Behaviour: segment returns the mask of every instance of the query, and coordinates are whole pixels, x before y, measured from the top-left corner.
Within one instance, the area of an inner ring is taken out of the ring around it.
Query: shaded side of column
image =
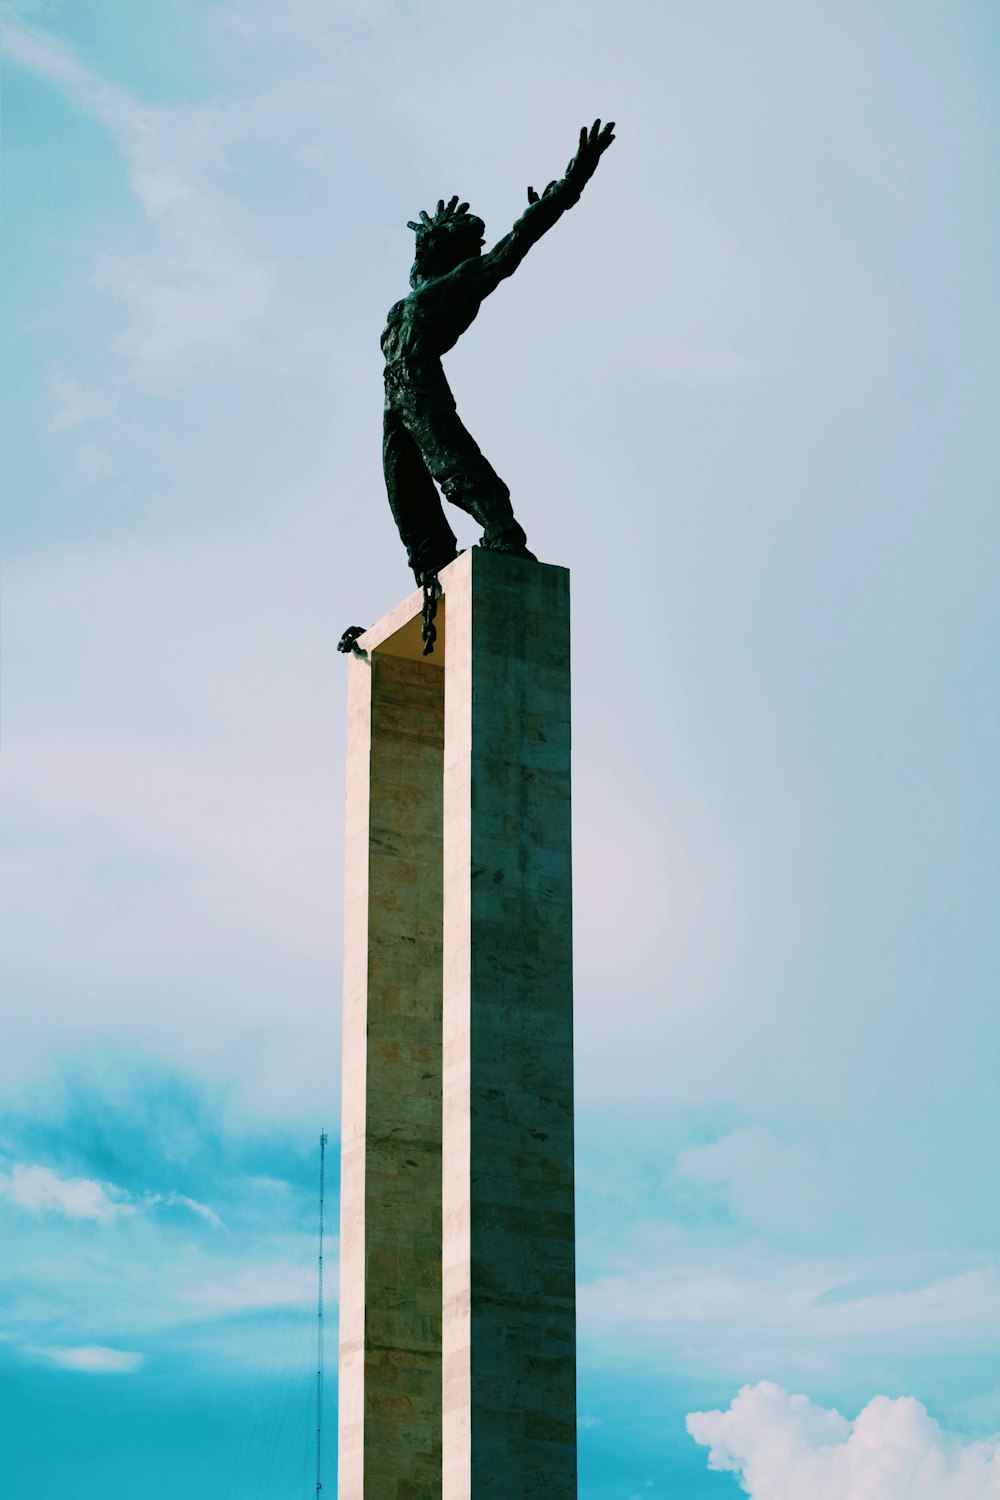
[[[439,1500],[441,1487],[441,1031],[443,670],[392,654],[390,640],[366,662],[350,662],[344,1022],[344,1066],[341,1203],[340,1500]]]
[[[573,1163],[569,583],[567,571],[473,548],[449,568],[445,762],[444,1141],[443,1500],[576,1499],[575,1284]]]

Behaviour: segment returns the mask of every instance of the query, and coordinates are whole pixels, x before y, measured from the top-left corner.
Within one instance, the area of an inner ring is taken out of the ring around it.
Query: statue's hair
[[[468,212],[469,204],[465,202],[460,203],[456,194],[446,205],[443,199],[439,200],[436,211],[432,217],[421,209],[419,221],[408,221],[408,225],[416,234],[415,258],[411,281],[432,275],[442,247],[456,233],[468,234],[472,229],[480,233],[485,227],[482,220]]]

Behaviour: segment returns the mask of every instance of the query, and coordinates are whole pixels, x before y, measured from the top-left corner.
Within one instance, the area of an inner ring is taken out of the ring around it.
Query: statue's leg
[[[525,533],[514,517],[508,487],[493,468],[459,418],[453,406],[435,403],[420,412],[419,440],[425,463],[447,499],[472,516],[483,529],[482,545],[528,556]]]
[[[457,555],[456,538],[445,516],[438,493],[417,444],[398,413],[388,407],[385,411],[383,437],[383,468],[390,507],[417,581],[424,571],[437,571]]]

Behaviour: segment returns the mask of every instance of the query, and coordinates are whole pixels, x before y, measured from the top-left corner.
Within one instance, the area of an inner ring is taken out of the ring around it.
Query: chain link
[[[423,597],[421,635],[424,656],[432,654],[437,637],[437,630],[435,622],[438,601],[443,591],[436,572],[428,570],[421,575],[421,584]],[[338,652],[345,654],[352,654],[359,658],[367,660],[367,654],[358,644],[358,638],[365,633],[365,627],[351,626],[343,633],[337,647]]]
[[[421,576],[423,599],[421,637],[424,643],[423,656],[432,654],[437,636],[435,621],[438,600],[442,591],[437,573],[433,571],[425,571]]]

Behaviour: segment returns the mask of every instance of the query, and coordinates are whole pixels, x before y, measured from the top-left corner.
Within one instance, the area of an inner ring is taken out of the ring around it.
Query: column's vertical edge
[[[449,569],[445,768],[444,1151],[444,1500],[574,1499],[576,1492],[575,1280],[574,1248],[569,583],[567,571],[475,549]]]
[[[344,900],[342,1107],[341,1138],[340,1269],[338,1391],[338,1500],[362,1500],[364,1483],[365,1185],[367,1042],[369,851],[371,757],[372,677],[370,661],[352,658],[348,664]]]
[[[473,554],[470,549],[447,569],[447,646],[445,659],[443,1017],[443,1141],[442,1222],[443,1318],[442,1329],[442,1500],[467,1500],[471,1492],[471,1299],[469,1235],[470,1229],[470,1018],[471,908],[470,893],[471,834]]]
[[[472,1326],[472,1500],[518,1499],[573,1500],[576,1495],[575,1228],[574,1203],[569,580],[567,570],[481,552],[473,566],[471,901],[470,1245]]]
[[[392,654],[392,641],[373,653],[368,903],[368,962],[365,1175],[364,1500],[441,1500],[441,1287],[442,833],[443,674],[440,665]]]

